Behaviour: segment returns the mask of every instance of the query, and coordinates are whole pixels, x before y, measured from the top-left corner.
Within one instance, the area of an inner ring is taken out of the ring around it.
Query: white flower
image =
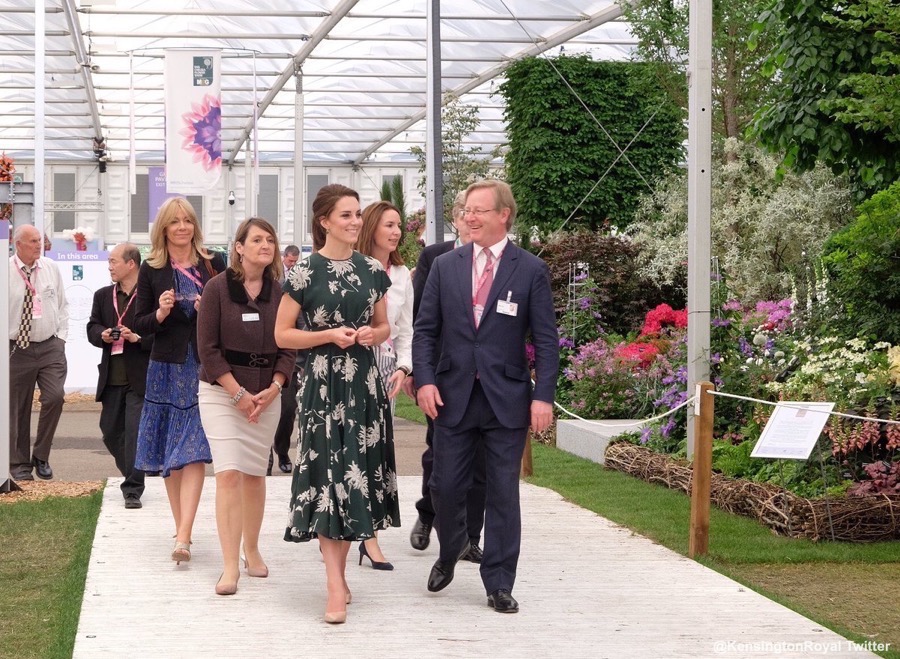
[[[306,288],[310,281],[310,270],[306,261],[305,261],[293,267],[287,274],[287,281],[294,290],[300,290]]]
[[[328,270],[339,277],[343,277],[347,274],[353,272],[353,263],[351,258],[346,260],[328,260]]]
[[[370,272],[374,272],[383,271],[384,269],[383,265],[379,261],[373,257],[366,255],[365,258],[369,267]]]
[[[364,473],[355,462],[350,464],[348,469],[344,476],[345,480],[352,489],[359,490],[363,497],[364,498],[368,498],[368,479],[365,473]]]
[[[328,363],[327,358],[323,355],[319,354],[314,357],[312,368],[314,377],[319,378],[323,378],[327,375],[328,369]]]

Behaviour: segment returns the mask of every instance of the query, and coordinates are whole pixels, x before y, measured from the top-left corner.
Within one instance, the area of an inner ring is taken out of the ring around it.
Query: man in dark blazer
[[[422,250],[413,274],[414,305],[413,317],[415,321],[433,261],[441,255],[470,242],[468,229],[462,213],[465,203],[465,191],[461,191],[457,197],[452,209],[455,227],[458,233],[458,239],[429,245]],[[433,466],[433,441],[434,425],[431,418],[426,417],[426,447],[421,460],[423,471],[421,492],[423,496],[415,503],[418,514],[410,535],[411,546],[421,552],[430,545],[430,536],[436,517],[429,484]],[[484,519],[485,485],[484,452],[479,445],[477,449],[473,485],[466,497],[466,522],[469,547],[461,559],[480,564],[483,556],[480,543]],[[415,373],[404,381],[404,391],[415,399]]]
[[[102,349],[96,398],[102,405],[100,424],[103,440],[124,480],[121,486],[126,508],[135,509],[143,507],[140,499],[144,490],[144,473],[134,468],[138,428],[142,410],[152,337],[141,337],[131,329],[134,317],[134,301],[141,258],[138,249],[132,244],[124,243],[116,246],[109,254],[108,261],[112,284],[95,291],[91,315],[87,327],[87,336],[91,344]]]
[[[465,499],[472,482],[475,449],[480,443],[484,447],[487,478],[484,554],[480,569],[490,608],[502,613],[518,612],[518,603],[512,596],[520,545],[519,471],[528,431],[541,432],[550,426],[559,364],[559,346],[548,268],[542,260],[509,242],[507,235],[515,216],[516,205],[508,184],[490,179],[473,184],[466,190],[465,217],[473,243],[436,258],[429,274],[415,326],[413,345],[413,366],[418,387],[417,400],[426,415],[435,420],[434,461],[431,489],[439,524],[440,555],[428,578],[428,591],[437,592],[451,583],[460,554],[466,550]],[[525,347],[529,333],[535,350],[535,385],[533,389]]]

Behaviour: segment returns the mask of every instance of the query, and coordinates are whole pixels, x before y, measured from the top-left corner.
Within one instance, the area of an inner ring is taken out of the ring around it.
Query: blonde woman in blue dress
[[[358,193],[345,186],[334,184],[322,188],[313,203],[313,239],[323,247],[289,271],[276,321],[275,338],[280,348],[309,349],[299,393],[299,439],[285,540],[302,543],[317,537],[324,558],[327,584],[326,623],[345,623],[347,608],[352,599],[346,579],[346,563],[350,544],[373,537],[376,531],[400,524],[392,424],[387,397],[372,348],[384,342],[390,334],[384,299],[391,282],[379,261],[353,251],[362,225]],[[295,329],[297,318],[302,312],[308,330]]]

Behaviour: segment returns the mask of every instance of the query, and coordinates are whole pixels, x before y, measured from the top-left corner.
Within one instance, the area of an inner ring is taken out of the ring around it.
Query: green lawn
[[[395,415],[398,417],[422,424],[425,424],[426,419],[424,414],[411,398],[401,392],[396,398]]]
[[[700,562],[860,643],[868,640],[891,644],[891,650],[881,656],[900,657],[900,609],[893,601],[893,586],[900,577],[900,542],[885,542],[866,544],[814,542],[777,536],[767,528],[751,519],[729,514],[713,508],[710,521],[709,554]],[[645,482],[553,448],[535,444],[533,448],[534,476],[528,479],[533,484],[553,489],[569,500],[684,555],[688,550],[690,499],[682,493]]]
[[[0,503],[0,545],[3,555],[0,567],[0,658],[71,658],[77,628],[91,548],[103,493],[98,492],[92,495],[74,498],[55,497],[33,502]]]

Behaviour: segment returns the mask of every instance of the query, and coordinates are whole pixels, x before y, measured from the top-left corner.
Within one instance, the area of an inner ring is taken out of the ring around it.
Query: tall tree
[[[457,97],[449,94],[441,110],[441,135],[443,182],[443,210],[445,221],[452,226],[452,207],[454,199],[459,192],[466,189],[470,183],[487,177],[490,171],[490,161],[499,154],[495,152],[487,155],[483,153],[481,147],[466,144],[466,138],[476,130],[480,124],[477,106],[464,105]],[[426,151],[421,147],[416,146],[409,149],[419,162],[420,179],[417,188],[423,191],[426,189]]]
[[[776,0],[770,9],[762,13],[753,38],[775,38],[776,45],[767,58],[763,71],[772,77],[771,96],[755,116],[751,133],[769,148],[786,154],[782,165],[805,170],[822,161],[837,173],[846,172],[862,197],[900,180],[900,164],[897,80],[900,73],[900,4],[893,0]]]
[[[712,83],[714,107],[713,132],[718,137],[739,137],[752,118],[753,110],[757,107],[768,83],[760,71],[765,51],[765,42],[754,52],[746,47],[747,37],[758,15],[768,3],[763,0],[733,0],[726,2],[715,0],[713,4],[713,38]],[[624,14],[630,23],[632,32],[638,40],[637,56],[641,60],[658,64],[661,72],[660,80],[668,89],[673,98],[683,107],[687,108],[687,88],[682,84],[688,65],[688,0],[643,0],[637,3],[621,2]]]

